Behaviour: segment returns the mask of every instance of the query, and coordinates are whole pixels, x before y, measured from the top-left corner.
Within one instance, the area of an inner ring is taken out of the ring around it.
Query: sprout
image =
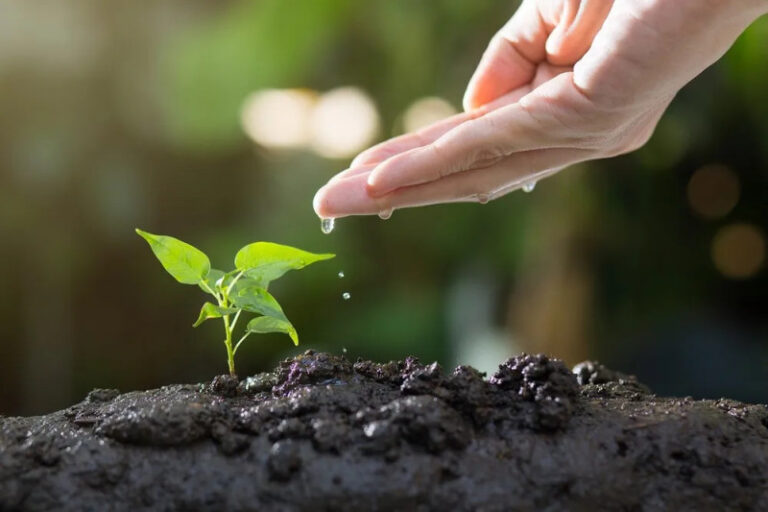
[[[235,257],[235,270],[227,272],[211,268],[210,260],[202,251],[173,237],[151,234],[136,228],[137,233],[147,241],[154,254],[168,273],[182,284],[196,285],[215,298],[216,303],[204,302],[194,328],[210,319],[219,318],[223,319],[229,373],[235,375],[234,357],[241,344],[253,333],[281,332],[287,334],[297,346],[299,341],[297,332],[274,297],[267,291],[269,284],[291,270],[299,269],[316,262],[333,258],[334,254],[315,254],[288,246],[267,242],[252,243],[239,250]],[[243,312],[257,314],[247,324],[242,335],[237,342],[233,343],[233,332]]]

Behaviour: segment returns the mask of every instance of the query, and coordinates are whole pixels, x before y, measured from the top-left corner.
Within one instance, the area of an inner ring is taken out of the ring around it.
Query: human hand
[[[573,163],[623,154],[639,148],[648,140],[661,116],[679,89],[723,55],[742,31],[756,18],[768,10],[768,2],[761,0],[524,0],[517,12],[493,38],[469,84],[463,101],[466,111],[414,133],[399,136],[364,151],[353,160],[351,167],[335,176],[315,195],[314,208],[318,216],[335,218],[349,215],[387,213],[398,208],[459,201],[484,202],[550,175]]]

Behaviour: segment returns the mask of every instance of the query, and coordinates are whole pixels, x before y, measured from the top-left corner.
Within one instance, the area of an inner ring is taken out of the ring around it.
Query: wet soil
[[[347,510],[399,511],[680,510],[768,510],[768,407],[727,400],[707,401],[657,397],[633,378],[588,361],[569,371],[558,359],[525,355],[508,360],[488,379],[468,366],[445,372],[436,364],[423,365],[414,359],[381,364],[310,352],[282,362],[275,370],[239,381],[224,375],[207,384],[169,386],[155,390],[122,394],[115,390],[94,390],[78,405],[43,417],[0,418],[0,510],[141,510],[324,511]]]

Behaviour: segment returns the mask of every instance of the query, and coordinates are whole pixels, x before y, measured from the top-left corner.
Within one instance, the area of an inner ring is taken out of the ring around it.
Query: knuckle
[[[431,147],[433,157],[439,164],[440,178],[457,172],[491,166],[505,158],[507,154],[506,148],[497,140],[498,136],[493,127],[483,117],[469,122],[436,141]]]
[[[506,155],[504,153],[500,148],[494,147],[480,147],[475,150],[468,160],[468,168],[477,169],[489,167],[494,165],[503,160]]]
[[[448,153],[448,148],[445,144],[439,140],[428,146],[434,164],[432,167],[433,178],[438,179],[446,177],[454,172],[453,164],[453,160]]]

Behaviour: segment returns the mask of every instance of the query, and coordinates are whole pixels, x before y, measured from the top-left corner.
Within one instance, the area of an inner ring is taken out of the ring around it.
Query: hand
[[[623,154],[641,147],[649,138],[661,116],[679,89],[719,58],[754,19],[768,10],[768,1],[759,0],[524,0],[517,12],[493,38],[469,84],[463,101],[466,111],[417,132],[390,139],[355,157],[350,168],[338,174],[315,195],[314,206],[319,217],[330,217],[387,212],[398,208],[459,201],[484,202],[550,175],[573,163]]]

